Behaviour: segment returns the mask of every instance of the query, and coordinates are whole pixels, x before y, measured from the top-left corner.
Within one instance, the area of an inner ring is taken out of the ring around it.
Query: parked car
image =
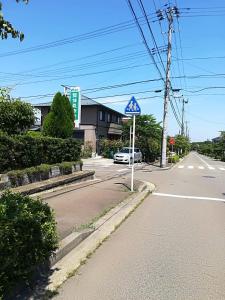
[[[132,148],[130,147],[124,147],[118,152],[114,154],[114,163],[119,163],[117,162],[123,163],[127,163],[131,162],[132,164]],[[139,148],[134,148],[134,162],[142,162],[142,154]]]

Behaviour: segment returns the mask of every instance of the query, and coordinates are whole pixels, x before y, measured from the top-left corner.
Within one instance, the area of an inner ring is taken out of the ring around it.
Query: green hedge
[[[168,163],[175,163],[179,162],[179,156],[177,155],[175,155],[171,157],[168,157]]]
[[[0,134],[0,173],[5,172],[11,170],[19,169],[45,164],[49,164],[60,163],[64,161],[77,161],[80,159],[81,147],[80,143],[74,139],[64,139],[45,137],[33,137],[24,135],[12,136]]]
[[[18,283],[27,282],[32,275],[36,267],[47,261],[54,253],[57,248],[58,242],[56,231],[56,225],[53,213],[49,206],[45,203],[20,194],[7,191],[8,192],[3,193],[0,199],[0,283],[0,299],[9,294]]]
[[[120,149],[126,145],[122,140],[115,140],[103,139],[101,140],[100,141],[101,153],[104,157],[109,158],[113,158],[113,155]]]
[[[11,185],[11,187],[15,187],[30,183],[37,182],[39,181],[48,179],[52,177],[51,174],[51,168],[55,166],[59,167],[61,173],[57,176],[72,174],[73,170],[73,166],[74,167],[76,171],[76,165],[79,164],[81,168],[77,170],[82,170],[83,161],[78,161],[76,162],[64,162],[51,165],[45,164],[41,164],[41,165],[23,169],[17,170],[13,170],[6,173],[8,175]],[[3,185],[3,188],[9,187],[7,185]],[[23,182],[26,181],[25,183]],[[1,190],[1,185],[0,188]]]

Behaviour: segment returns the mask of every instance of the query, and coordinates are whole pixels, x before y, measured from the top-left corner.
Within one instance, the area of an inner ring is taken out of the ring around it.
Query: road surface
[[[151,172],[146,169],[136,172],[136,177],[156,183],[157,189],[154,194],[149,196],[143,203],[92,256],[85,265],[81,267],[76,275],[72,277],[59,289],[59,294],[54,299],[105,300],[134,299],[173,300],[177,299],[216,300],[225,299],[225,163],[212,160],[194,153],[192,153],[172,169],[167,171],[160,170]]]

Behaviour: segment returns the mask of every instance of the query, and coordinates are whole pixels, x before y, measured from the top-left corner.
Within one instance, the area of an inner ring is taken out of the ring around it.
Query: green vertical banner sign
[[[71,106],[72,106],[74,114],[74,126],[75,128],[79,128],[80,123],[81,107],[81,95],[80,88],[78,87],[74,87],[76,88],[71,88],[70,93],[70,98],[69,96]]]

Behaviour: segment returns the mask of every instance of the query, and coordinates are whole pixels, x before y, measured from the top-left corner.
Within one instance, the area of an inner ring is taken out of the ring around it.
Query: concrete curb
[[[58,187],[64,185],[76,182],[77,183],[81,183],[79,182],[93,179],[92,180],[94,179],[95,171],[89,170],[85,170],[87,171],[80,171],[73,174],[61,176],[62,177],[57,177],[53,179],[49,179],[41,182],[30,184],[26,186],[22,186],[9,189],[15,192],[19,192],[24,195],[30,195],[35,194]]]
[[[153,192],[155,189],[155,185],[151,183],[144,182],[144,183],[139,190],[141,190],[138,194],[134,194],[122,202],[93,224],[94,230],[91,234],[87,237],[75,248],[69,253],[60,260],[53,265],[52,269],[53,273],[49,278],[49,282],[50,282],[46,288],[46,292],[49,291],[53,292],[59,288],[67,278],[73,274],[87,258],[91,254],[98,248],[101,244],[135,209],[145,198],[148,194]]]

